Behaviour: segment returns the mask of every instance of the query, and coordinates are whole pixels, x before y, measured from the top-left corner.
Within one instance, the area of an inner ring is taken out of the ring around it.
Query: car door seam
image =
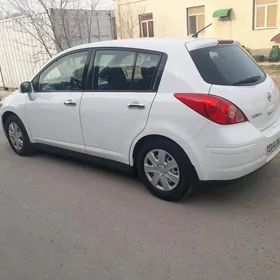
[[[85,92],[83,92],[80,99],[79,104],[79,119],[81,131],[84,145],[85,152],[87,151],[86,146],[83,127],[82,123],[81,112],[81,111],[83,96]]]
[[[133,144],[138,137],[145,129],[149,120],[152,107],[156,97],[158,93],[159,92],[156,92],[151,103],[150,107],[146,120],[145,124],[143,128],[134,138],[130,145],[129,152],[128,157],[129,155],[128,161],[130,166],[132,163],[130,157]]]

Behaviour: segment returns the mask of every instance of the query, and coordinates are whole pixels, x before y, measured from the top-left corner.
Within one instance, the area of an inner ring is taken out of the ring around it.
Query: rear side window
[[[148,91],[153,90],[153,87],[161,58],[161,54],[148,53],[142,52],[122,50],[97,50],[94,62],[94,70],[93,89],[100,91]]]
[[[240,46],[236,45],[218,45],[220,46],[209,47],[190,51],[190,54],[200,74],[204,81],[210,84],[231,86],[234,85],[241,85],[256,84],[264,81],[266,76],[262,70],[258,66],[255,62]]]
[[[132,89],[135,90],[144,91],[152,89],[155,78],[156,77],[157,69],[159,65],[161,56],[159,54],[141,53],[139,52],[137,56],[136,64],[133,83],[132,85]]]
[[[101,50],[103,51],[97,51],[94,63],[95,73],[95,80],[94,89],[102,91],[110,91],[114,90],[119,91],[119,90],[123,91],[128,90],[130,86],[132,81],[132,77],[133,69],[136,53],[131,51]]]

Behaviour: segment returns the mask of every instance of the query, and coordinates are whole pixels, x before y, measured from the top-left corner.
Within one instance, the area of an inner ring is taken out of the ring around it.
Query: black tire
[[[181,199],[185,196],[189,196],[193,191],[198,182],[196,173],[189,159],[183,150],[178,146],[170,141],[164,139],[160,139],[147,142],[140,149],[136,159],[137,168],[138,174],[140,178],[150,192],[155,196],[161,199],[169,201],[177,201]],[[164,191],[157,188],[153,185],[147,177],[145,173],[144,167],[146,155],[150,152],[157,149],[163,150],[173,157],[178,165],[180,177],[178,185],[174,189],[170,191]]]
[[[27,133],[23,123],[22,122],[16,115],[12,115],[10,116],[9,116],[5,124],[5,129],[7,137],[8,140],[11,147],[15,153],[21,156],[30,156],[34,154],[34,150],[30,141]],[[22,143],[23,141],[22,149],[16,149],[11,140],[9,134],[9,126],[11,123],[15,123],[19,128],[22,134]]]

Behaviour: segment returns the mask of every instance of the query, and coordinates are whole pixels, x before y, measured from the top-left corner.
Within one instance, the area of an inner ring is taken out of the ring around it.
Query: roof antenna
[[[211,23],[205,27],[192,35],[193,38],[198,38],[198,34],[200,33],[207,28],[213,24]]]

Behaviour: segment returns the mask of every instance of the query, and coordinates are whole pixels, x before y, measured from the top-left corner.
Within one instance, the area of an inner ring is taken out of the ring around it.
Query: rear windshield
[[[260,69],[254,60],[238,45],[234,44],[235,45],[222,45],[211,47],[204,48],[191,51],[190,50],[190,54],[197,68],[205,82],[212,84],[219,85],[250,85],[259,83],[265,80],[266,76],[264,72]]]

